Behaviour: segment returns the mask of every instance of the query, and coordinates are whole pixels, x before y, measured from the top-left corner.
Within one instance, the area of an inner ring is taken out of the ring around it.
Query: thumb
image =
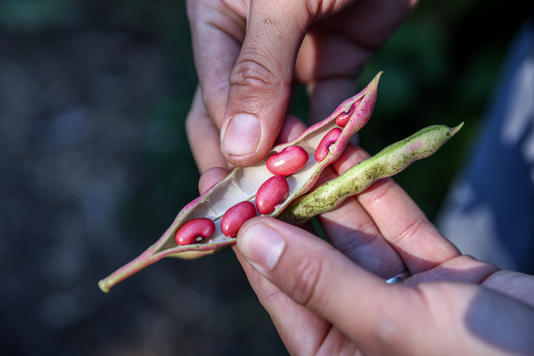
[[[301,1],[253,1],[250,5],[245,38],[239,55],[230,76],[230,85],[227,104],[221,132],[221,148],[227,160],[235,165],[249,165],[263,158],[273,145],[283,124],[290,95],[296,57],[309,20],[309,16]]]
[[[325,242],[305,231],[296,227],[271,218],[256,218],[249,221],[240,229],[237,241],[237,247],[243,256],[265,277],[296,302],[303,305],[327,320],[357,343],[365,351],[375,351],[383,345],[382,336],[387,335],[392,331],[406,329],[404,325],[407,316],[412,320],[425,317],[421,315],[415,316],[414,307],[418,300],[413,294],[413,289],[400,285],[388,285],[382,280],[354,264],[348,258]],[[412,310],[410,316],[405,312]]]

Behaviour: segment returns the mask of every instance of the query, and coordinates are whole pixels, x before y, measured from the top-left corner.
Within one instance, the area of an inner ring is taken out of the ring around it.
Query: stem
[[[103,292],[107,293],[113,286],[141,270],[165,257],[169,256],[190,259],[199,258],[231,245],[235,244],[235,239],[229,239],[209,244],[198,244],[182,246],[179,245],[173,248],[169,248],[161,250],[162,242],[164,242],[163,238],[167,236],[166,232],[161,239],[142,253],[142,254],[127,264],[117,270],[107,277],[98,282],[99,287]]]
[[[153,249],[148,249],[136,258],[127,264],[117,270],[107,277],[99,281],[98,285],[101,290],[106,293],[116,284],[148,266],[156,262],[165,256],[164,254],[153,254]]]

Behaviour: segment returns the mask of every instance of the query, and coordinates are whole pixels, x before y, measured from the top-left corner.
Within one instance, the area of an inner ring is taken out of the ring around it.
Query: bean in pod
[[[257,194],[255,199],[256,205],[260,214],[268,214],[272,213],[275,209],[276,205],[286,200],[289,194],[289,186],[284,176],[277,175],[270,178],[262,184],[258,190]]]
[[[321,162],[330,152],[331,147],[335,144],[341,134],[342,130],[339,128],[334,128],[328,132],[323,138],[320,142],[316,149],[314,157],[317,162]]]
[[[230,237],[235,237],[243,224],[248,220],[256,216],[257,216],[256,208],[253,203],[248,201],[244,201],[235,205],[227,210],[223,216],[221,222],[221,230],[224,235]]]
[[[336,124],[340,127],[345,127],[352,114],[356,109],[356,107],[360,104],[360,100],[350,106],[350,108],[346,111],[341,113],[336,119]]]
[[[235,243],[233,223],[225,227],[222,221],[225,214],[239,202],[257,200],[264,214],[274,217],[278,216],[292,201],[306,193],[314,186],[324,169],[334,162],[341,156],[351,137],[365,125],[371,116],[377,96],[377,88],[381,73],[379,73],[361,92],[343,102],[328,117],[307,129],[303,134],[293,141],[276,146],[270,151],[268,156],[276,156],[280,162],[284,160],[285,155],[296,155],[300,162],[283,165],[282,171],[275,175],[280,177],[285,181],[286,185],[280,183],[280,178],[276,178],[279,183],[269,188],[260,188],[264,182],[273,176],[265,160],[248,167],[237,167],[224,179],[184,207],[179,213],[172,224],[159,239],[139,256],[99,282],[100,289],[106,293],[115,284],[153,263],[167,257],[196,258],[209,254]],[[208,237],[196,242],[198,236],[185,239],[190,244],[179,244],[174,238],[177,232],[189,221],[202,218],[211,219],[216,230]],[[302,163],[304,155],[290,146],[297,146],[306,152],[315,152],[323,137],[335,127],[342,131],[334,144],[328,147],[329,152],[321,161],[307,160],[304,166],[295,171]],[[336,120],[343,112],[347,119],[346,125],[341,129],[336,125]],[[290,175],[290,185],[285,180],[284,175]],[[272,196],[264,192],[275,192]]]
[[[175,235],[175,240],[178,245],[188,245],[197,242],[201,241],[206,238],[210,237],[215,231],[215,226],[214,222],[210,219],[206,218],[198,218],[186,222],[178,229]]]
[[[269,157],[266,162],[266,167],[272,174],[277,175],[288,176],[293,174],[301,170],[306,164],[308,160],[308,153],[302,147],[295,145],[284,148],[280,153],[277,153]]]

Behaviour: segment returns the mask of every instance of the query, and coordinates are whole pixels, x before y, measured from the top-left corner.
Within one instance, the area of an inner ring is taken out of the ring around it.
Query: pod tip
[[[379,71],[375,76],[373,79],[373,81],[374,81],[378,82],[383,74],[384,73],[383,71]]]
[[[464,124],[464,122],[461,122],[460,124],[455,127],[451,129],[451,134],[453,135],[457,133],[462,128]]]
[[[100,280],[98,283],[98,285],[102,292],[107,293],[109,292],[109,287],[106,285],[105,280]]]

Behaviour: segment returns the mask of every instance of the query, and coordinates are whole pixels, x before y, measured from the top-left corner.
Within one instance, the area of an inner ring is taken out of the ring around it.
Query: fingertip
[[[221,150],[226,160],[236,166],[249,166],[265,158],[265,157],[272,148],[280,131],[285,116],[278,119],[263,120],[252,114],[237,114],[225,122],[221,131]]]
[[[227,168],[219,167],[213,167],[204,172],[201,176],[199,180],[198,187],[200,194],[204,194],[208,190],[212,188],[212,187],[223,179],[228,175],[229,171]]]
[[[281,144],[286,143],[292,141],[296,139],[306,130],[306,126],[300,119],[295,116],[291,115],[287,115],[286,119],[285,119],[281,130],[276,141],[276,144]]]
[[[256,152],[261,138],[262,131],[259,119],[256,115],[248,113],[239,113],[228,119],[224,122],[221,132],[221,148],[224,154],[228,156],[235,156],[237,157],[250,155]]]
[[[260,273],[264,274],[272,270],[277,264],[286,246],[286,240],[283,234],[264,219],[252,219],[239,233],[237,241],[237,248],[241,253]]]

